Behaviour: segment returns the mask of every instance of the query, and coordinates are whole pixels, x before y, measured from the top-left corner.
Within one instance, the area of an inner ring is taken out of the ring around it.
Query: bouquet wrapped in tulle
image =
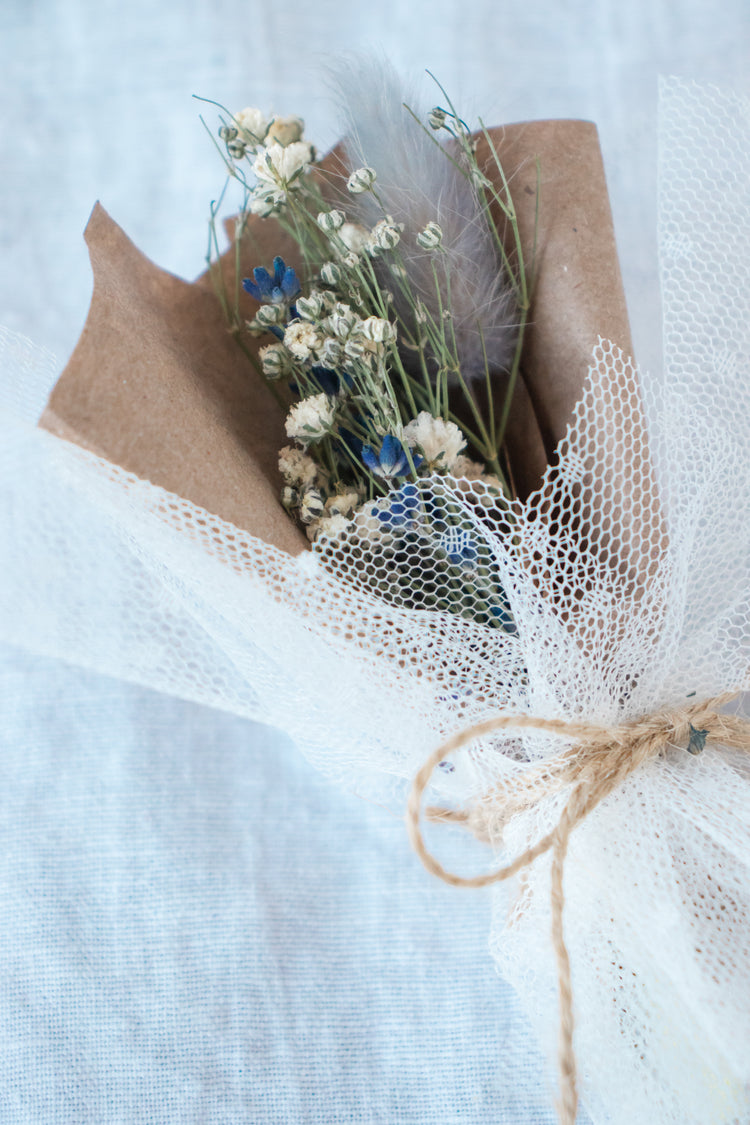
[[[346,145],[318,165],[295,119],[268,121],[255,111],[223,119],[221,141],[230,172],[246,192],[229,251],[194,285],[169,276],[144,259],[100,207],[86,230],[96,281],[83,338],[51,396],[40,431],[17,430],[12,453],[24,469],[29,502],[13,513],[4,562],[16,574],[46,550],[57,561],[44,592],[54,625],[16,591],[6,607],[7,632],[101,669],[280,726],[328,773],[362,795],[401,802],[416,775],[409,816],[413,840],[431,870],[457,884],[424,844],[422,818],[462,824],[493,847],[492,870],[465,882],[499,884],[491,948],[551,1051],[560,1024],[561,1120],[574,1121],[578,1089],[594,1122],[735,1122],[750,1113],[750,960],[746,943],[750,852],[748,728],[728,702],[749,686],[748,356],[747,105],[677,83],[664,88],[661,221],[665,356],[663,373],[643,379],[633,365],[602,168],[592,125],[547,121],[472,134],[449,105],[421,120],[362,81]]]

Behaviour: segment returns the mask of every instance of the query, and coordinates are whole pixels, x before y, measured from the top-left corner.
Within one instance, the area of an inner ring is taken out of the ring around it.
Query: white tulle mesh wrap
[[[503,710],[613,724],[669,705],[750,686],[750,204],[750,110],[745,100],[671,81],[662,96],[661,239],[665,360],[662,374],[644,379],[605,341],[595,351],[587,390],[542,491],[502,516],[484,487],[437,479],[422,486],[423,514],[413,529],[421,541],[412,589],[434,589],[424,569],[440,511],[461,512],[488,570],[506,592],[515,632],[431,608],[409,609],[391,582],[387,539],[364,550],[359,535],[293,560],[178,498],[33,428],[10,402],[7,387],[29,386],[32,353],[6,335],[2,507],[2,629],[6,639],[172,693],[275,724],[289,732],[322,769],[365,796],[399,805],[408,780],[444,734]],[[582,1096],[594,1122],[694,1123],[750,1121],[750,760],[711,744],[698,757],[676,750],[640,770],[588,817],[572,836],[565,874],[565,936],[571,955]],[[549,936],[549,861],[543,857],[516,886],[498,891],[491,948],[502,972],[515,984],[552,1055],[557,1027],[556,976]],[[463,802],[560,748],[552,737],[494,738],[463,752],[435,781],[437,800]],[[502,842],[506,859],[554,824],[560,803],[555,800],[510,822]],[[467,569],[466,606],[479,604]],[[40,356],[39,386],[48,381],[48,361]]]

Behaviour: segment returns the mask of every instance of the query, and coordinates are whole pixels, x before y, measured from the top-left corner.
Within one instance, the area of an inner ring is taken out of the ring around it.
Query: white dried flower
[[[326,511],[332,516],[341,516],[348,517],[354,512],[361,499],[360,494],[355,490],[348,490],[346,492],[332,496],[326,501]]]
[[[455,459],[450,471],[454,477],[458,479],[463,479],[467,481],[474,481],[483,479],[485,472],[485,465],[474,461],[462,454]]]
[[[317,215],[317,226],[325,233],[330,234],[339,230],[345,222],[345,216],[343,212],[339,210],[334,209],[329,211],[321,212]]]
[[[307,488],[314,484],[318,475],[318,468],[314,460],[302,450],[293,446],[285,446],[280,450],[278,462],[279,470],[286,483],[294,488]]]
[[[297,142],[301,141],[304,131],[304,120],[294,115],[285,117],[274,117],[267,129],[267,133],[265,141],[266,145],[277,143],[284,147]]]
[[[417,244],[423,249],[432,250],[439,248],[442,242],[443,234],[442,228],[435,222],[429,222],[422,231],[417,234],[416,239]]]
[[[376,178],[376,173],[374,169],[368,166],[364,166],[357,169],[351,174],[348,180],[347,185],[348,190],[353,194],[359,194],[371,190]]]
[[[305,445],[318,440],[331,431],[335,417],[335,403],[324,392],[301,400],[292,406],[286,419],[285,425],[287,436]]]
[[[353,521],[342,514],[335,514],[319,519],[315,530],[315,540],[324,539],[336,540],[353,528]]]
[[[370,233],[365,227],[357,223],[345,222],[341,227],[338,233],[340,240],[348,250],[355,254],[361,253],[366,247],[369,241]]]
[[[349,252],[341,258],[342,262],[347,268],[352,269],[358,265],[360,261],[359,255],[353,252]]]
[[[340,266],[334,262],[328,262],[323,264],[320,270],[320,279],[325,285],[334,286],[339,286],[343,278],[343,273]]]
[[[263,141],[267,133],[269,122],[261,110],[253,107],[247,107],[234,115],[234,119],[242,135],[242,139],[253,144],[258,144]]]
[[[276,142],[272,143],[258,153],[253,164],[253,171],[260,182],[285,187],[290,186],[310,164],[313,158],[312,146],[305,142],[297,141],[284,146]]]
[[[403,224],[398,224],[389,216],[375,224],[368,241],[368,250],[373,254],[394,249],[400,241]]]
[[[317,519],[325,512],[325,505],[321,493],[316,488],[307,488],[301,498],[299,509],[299,517],[303,523],[310,523],[312,520]]]
[[[311,323],[301,320],[294,320],[286,329],[284,335],[284,345],[297,360],[305,360],[311,357],[317,350],[321,343],[321,338]]]
[[[436,106],[429,112],[427,120],[430,127],[434,130],[438,130],[444,126],[447,118],[447,112],[441,108]]]
[[[396,326],[387,320],[379,317],[371,316],[360,322],[358,326],[358,331],[367,339],[375,343],[386,343],[395,341],[397,334]]]
[[[403,439],[410,447],[419,446],[428,464],[451,470],[459,455],[466,445],[466,440],[456,423],[432,416],[428,411],[423,411],[403,428]]]
[[[272,380],[280,378],[290,370],[290,356],[283,344],[272,344],[260,349],[259,358],[261,362],[263,373],[267,378]]]

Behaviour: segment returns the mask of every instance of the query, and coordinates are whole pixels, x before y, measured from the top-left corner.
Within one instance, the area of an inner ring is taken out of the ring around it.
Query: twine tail
[[[560,820],[553,849],[551,868],[551,931],[557,966],[558,981],[559,1019],[558,1057],[560,1090],[557,1108],[560,1125],[575,1125],[578,1103],[576,1060],[573,1043],[574,1019],[570,959],[564,939],[563,922],[564,901],[563,878],[564,868],[570,834],[577,821],[579,813],[575,808],[582,793],[582,787],[577,787]]]

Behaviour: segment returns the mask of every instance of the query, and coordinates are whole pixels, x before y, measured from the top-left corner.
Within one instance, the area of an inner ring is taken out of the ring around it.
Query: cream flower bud
[[[258,326],[265,328],[275,327],[283,324],[286,314],[286,310],[284,306],[271,303],[261,304],[255,315],[255,321]]]
[[[300,518],[303,523],[309,523],[313,520],[319,518],[325,511],[325,505],[320,492],[314,488],[308,488],[302,496],[299,508],[299,514]]]
[[[324,341],[320,353],[320,364],[324,367],[330,370],[334,370],[343,362],[344,356],[343,350],[339,341],[332,337],[327,337]]]
[[[422,231],[417,234],[416,239],[417,244],[423,249],[428,250],[434,250],[441,246],[443,235],[442,228],[435,222],[429,222]]]
[[[334,286],[339,286],[343,278],[343,273],[341,267],[334,262],[328,262],[323,264],[320,270],[320,279],[325,285]]]
[[[227,142],[227,151],[233,160],[238,160],[243,159],[247,151],[247,147],[245,143],[242,139],[238,138]]]
[[[423,325],[427,323],[429,319],[427,309],[423,302],[418,298],[416,299],[414,313],[414,317],[416,324]]]
[[[429,112],[427,120],[430,127],[434,130],[438,130],[444,126],[447,118],[447,112],[441,108],[436,106]]]
[[[332,334],[340,339],[346,338],[352,331],[358,322],[358,318],[349,305],[342,302],[338,302],[328,318],[326,326]]]
[[[367,339],[376,343],[386,343],[395,341],[397,334],[397,330],[395,325],[385,319],[374,316],[370,316],[361,322],[358,327],[362,335]]]
[[[247,107],[234,115],[235,122],[242,135],[243,140],[256,144],[262,142],[266,135],[268,128],[268,120],[259,108]]]
[[[232,126],[222,125],[218,131],[218,137],[225,142],[229,142],[235,140],[238,135],[238,129]]]
[[[281,499],[283,506],[290,509],[297,507],[299,500],[299,492],[294,488],[288,485],[283,487],[281,495]]]
[[[287,373],[290,368],[290,359],[289,354],[282,344],[272,344],[260,349],[259,353],[263,374],[270,380],[278,379]]]
[[[301,296],[296,299],[295,305],[298,316],[304,321],[315,322],[321,319],[326,311],[326,303],[322,294],[318,291],[312,290],[307,297]]]
[[[366,356],[369,358],[368,350],[364,343],[354,338],[348,338],[344,345],[344,353],[347,358],[351,360],[359,360]]]
[[[350,192],[354,194],[359,194],[371,190],[376,178],[376,174],[375,170],[367,166],[363,166],[355,170],[350,176],[347,183],[347,187]]]
[[[335,417],[335,403],[324,392],[301,400],[292,406],[286,419],[285,424],[287,436],[304,444],[318,440],[331,431]]]
[[[265,144],[277,143],[284,147],[301,140],[304,132],[304,120],[293,115],[287,117],[274,117],[267,129]]]
[[[282,191],[269,191],[265,185],[261,191],[256,191],[251,197],[249,205],[249,210],[260,217],[264,218],[279,212],[283,208],[286,203],[286,194]]]
[[[335,232],[341,228],[344,223],[345,216],[342,211],[334,209],[326,212],[320,212],[317,217],[317,226],[325,233],[330,234]]]
[[[371,233],[368,245],[371,254],[394,249],[400,241],[403,224],[396,224],[389,216],[376,224]]]

